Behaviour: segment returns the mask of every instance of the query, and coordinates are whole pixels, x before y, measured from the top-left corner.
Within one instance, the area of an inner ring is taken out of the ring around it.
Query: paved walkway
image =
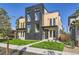
[[[73,49],[68,47],[64,47],[64,52],[74,53],[79,54],[79,47],[77,47],[73,48]]]

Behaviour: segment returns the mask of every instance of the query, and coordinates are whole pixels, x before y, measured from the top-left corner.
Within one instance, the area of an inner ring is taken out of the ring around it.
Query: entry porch
[[[42,27],[43,29],[43,39],[56,40],[58,39],[58,27],[56,26],[46,26]]]

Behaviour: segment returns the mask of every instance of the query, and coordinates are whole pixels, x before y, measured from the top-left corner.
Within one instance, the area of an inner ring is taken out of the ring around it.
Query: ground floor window
[[[57,31],[53,30],[53,37],[56,37],[56,32]]]
[[[23,31],[19,31],[18,34],[18,36],[23,37],[25,37],[25,32]]]
[[[23,30],[23,37],[25,37],[25,32]]]
[[[50,37],[52,37],[52,30],[50,30]]]
[[[30,33],[31,31],[31,25],[27,25],[27,33]]]
[[[35,32],[39,32],[39,24],[35,24]]]
[[[21,38],[22,36],[22,30],[21,32]]]

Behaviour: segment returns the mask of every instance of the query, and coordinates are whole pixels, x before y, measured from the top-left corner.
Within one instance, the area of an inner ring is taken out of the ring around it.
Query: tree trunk
[[[9,39],[7,37],[7,44],[6,51],[6,55],[9,55]]]

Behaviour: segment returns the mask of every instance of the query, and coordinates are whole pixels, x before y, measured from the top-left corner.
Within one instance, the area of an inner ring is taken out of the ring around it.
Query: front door
[[[53,39],[53,31],[51,29],[49,32],[49,39]]]
[[[48,39],[48,30],[45,30],[45,39]]]

